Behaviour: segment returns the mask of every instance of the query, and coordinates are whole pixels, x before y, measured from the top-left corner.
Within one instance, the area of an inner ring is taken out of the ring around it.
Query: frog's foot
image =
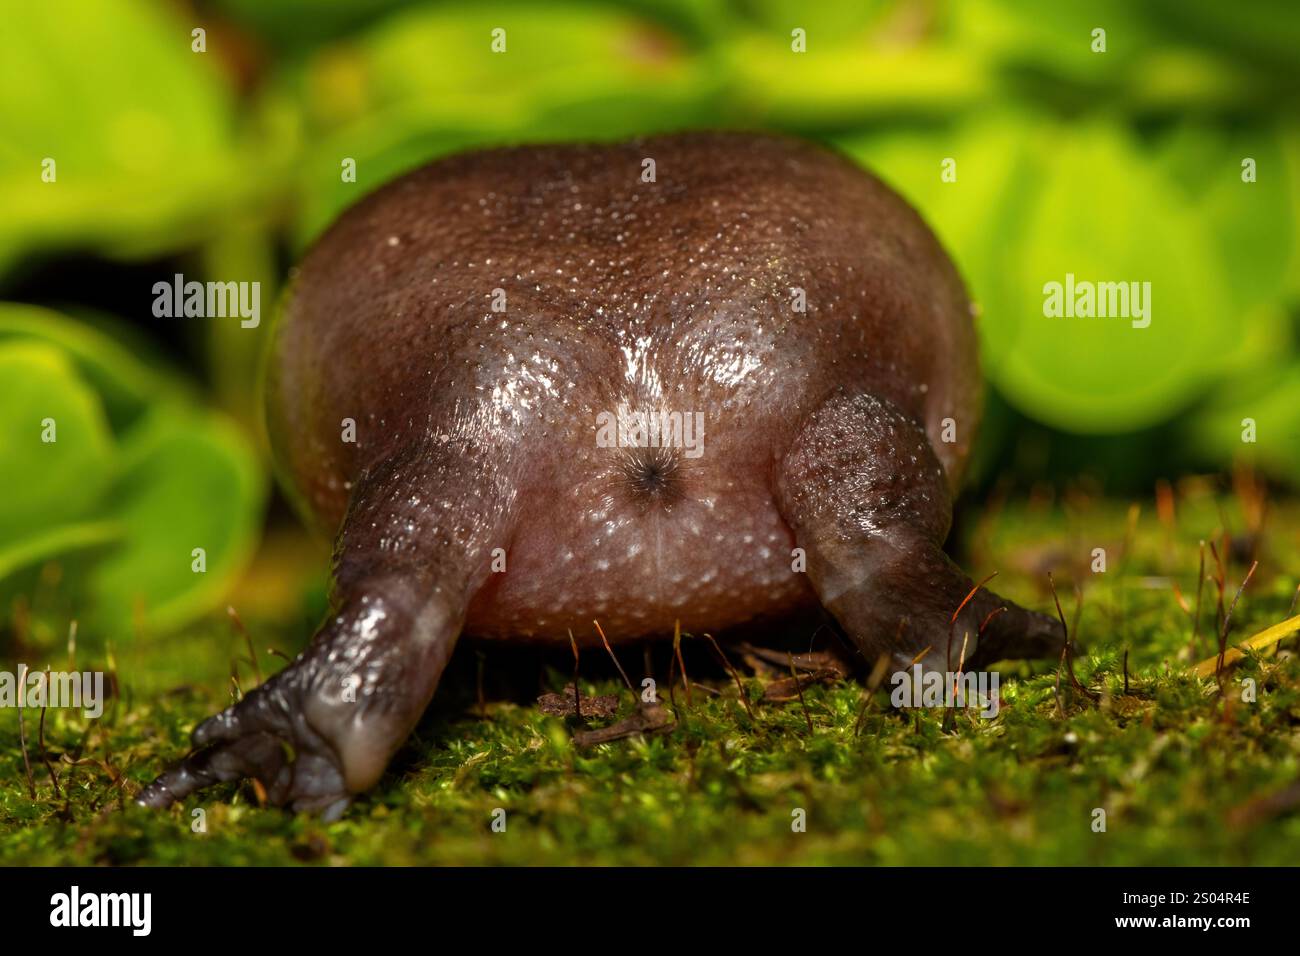
[[[325,730],[314,725],[308,716],[315,707],[305,706],[304,692],[312,682],[303,680],[302,661],[272,678],[233,706],[201,723],[193,733],[194,748],[179,765],[163,774],[141,792],[136,800],[144,806],[164,808],[200,789],[218,783],[250,778],[260,782],[269,803],[322,814],[328,821],[340,817],[351,800],[347,773],[337,744]]]
[[[373,786],[428,704],[459,632],[461,611],[431,597],[404,577],[367,579],[358,589],[359,596],[347,602],[328,620],[309,648],[291,665],[231,707],[201,723],[193,733],[194,749],[178,766],[159,777],[138,796],[138,803],[163,808],[210,784],[250,778],[261,782],[269,803],[338,818],[347,807],[351,796]]]
[[[973,583],[940,549],[949,528],[951,505],[945,472],[923,427],[887,400],[871,395],[837,395],[820,407],[803,426],[779,472],[778,497],[782,511],[808,557],[807,572],[824,607],[834,615],[870,666],[883,654],[906,669],[915,661],[925,670],[956,672],[1011,657],[1059,657],[1066,634],[1059,620],[1020,607]]]
[[[199,725],[193,733],[193,752],[139,793],[139,804],[163,808],[211,784],[249,778],[260,782],[270,803],[338,818],[354,795],[373,787],[426,708],[458,639],[468,602],[489,574],[490,548],[509,538],[508,513],[499,503],[515,498],[501,479],[495,446],[486,450],[440,442],[408,448],[372,468],[358,484],[336,546],[335,577],[336,608],[299,659],[236,704]],[[428,508],[410,489],[435,488],[461,505],[456,509]],[[506,489],[493,496],[483,490],[495,482]],[[462,547],[446,547],[454,538]]]

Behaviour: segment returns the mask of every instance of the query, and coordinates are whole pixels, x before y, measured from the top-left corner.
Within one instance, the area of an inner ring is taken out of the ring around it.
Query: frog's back
[[[829,151],[780,137],[702,132],[613,145],[529,147],[456,156],[414,171],[354,206],[324,235],[304,261],[277,333],[270,380],[270,431],[284,470],[321,526],[332,532],[341,519],[350,486],[365,467],[406,443],[474,432],[478,440],[526,446],[525,492],[556,503],[519,529],[518,562],[551,572],[576,550],[597,563],[624,569],[600,593],[618,593],[645,571],[643,555],[655,549],[657,574],[673,560],[675,582],[729,578],[719,603],[771,594],[777,604],[805,596],[788,572],[789,535],[771,503],[770,470],[807,414],[836,390],[866,390],[886,397],[924,423],[952,479],[959,474],[978,413],[974,334],[962,285],[930,232],[906,204],[871,176]],[[702,451],[611,448],[601,444],[600,423],[641,413],[679,428],[700,421]],[[732,575],[722,570],[730,545],[764,550],[771,574],[749,563]],[[507,581],[484,604],[535,605]],[[936,442],[946,416],[962,423],[954,446]],[[519,619],[479,614],[487,630],[517,630]],[[593,538],[615,537],[618,553],[592,558]],[[340,442],[341,421],[357,421],[357,443]],[[664,535],[687,542],[682,554],[664,555]],[[587,561],[572,587],[594,572]],[[708,595],[684,595],[699,609]],[[645,473],[659,483],[645,496]]]

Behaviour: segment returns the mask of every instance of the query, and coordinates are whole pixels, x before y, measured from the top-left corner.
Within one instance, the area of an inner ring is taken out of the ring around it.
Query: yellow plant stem
[[[1270,627],[1227,650],[1223,658],[1223,667],[1230,666],[1245,656],[1245,650],[1260,650],[1279,642],[1300,628],[1300,615],[1297,615]],[[1199,663],[1191,670],[1196,677],[1204,678],[1213,676],[1218,668],[1218,654]]]

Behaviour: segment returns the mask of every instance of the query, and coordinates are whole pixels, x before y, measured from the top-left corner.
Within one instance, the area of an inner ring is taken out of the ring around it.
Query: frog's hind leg
[[[951,522],[951,502],[946,477],[922,426],[886,399],[864,394],[835,396],[820,407],[805,421],[777,471],[777,504],[807,557],[807,573],[824,607],[832,613],[871,667],[882,653],[890,656],[894,669],[905,668],[919,654],[926,670],[956,671],[964,656],[965,666],[1012,656],[1047,656],[1061,653],[1064,631],[1057,620],[1024,609],[981,587],[952,622],[952,617],[975,585],[941,550]]]
[[[335,548],[334,609],[307,648],[294,662],[231,707],[201,723],[193,733],[193,752],[139,793],[139,803],[162,808],[209,784],[245,778],[259,779],[272,803],[338,817],[353,795],[374,785],[425,709],[454,648],[470,600],[488,575],[492,548],[506,546],[515,496],[498,459],[475,449],[447,444],[412,446],[371,468],[359,481]]]

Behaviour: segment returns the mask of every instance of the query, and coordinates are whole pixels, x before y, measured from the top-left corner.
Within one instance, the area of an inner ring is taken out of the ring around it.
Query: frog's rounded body
[[[795,539],[774,498],[774,470],[809,415],[836,392],[866,391],[886,398],[923,424],[950,479],[958,477],[977,421],[978,377],[969,305],[953,268],[919,217],[880,182],[829,151],[784,138],[703,134],[604,146],[522,148],[464,156],[433,164],[384,188],[346,213],[304,260],[278,331],[271,381],[272,434],[286,474],[316,522],[331,534],[339,528],[351,489],[367,467],[419,432],[434,443],[448,435],[494,446],[521,446],[517,493],[523,503],[503,560],[470,607],[465,630],[478,636],[567,640],[599,618],[611,637],[633,637],[670,628],[677,617],[700,629],[718,629],[753,615],[817,601],[805,577],[791,573]],[[621,415],[626,426],[656,424],[666,436],[642,436],[602,426]],[[356,421],[356,444],[340,441],[343,419]],[[944,418],[955,421],[956,442],[939,441]],[[642,181],[646,159],[654,161],[655,182]],[[410,489],[436,499],[440,488]]]
[[[786,138],[705,132],[603,146],[532,147],[453,156],[400,178],[348,210],[305,257],[276,330],[267,379],[270,435],[282,476],[311,522],[335,535],[334,612],[294,664],[195,731],[196,751],[142,793],[141,802],[160,806],[214,781],[257,776],[273,802],[335,814],[376,780],[427,705],[461,632],[504,640],[597,642],[594,619],[612,639],[713,629],[816,603],[833,615],[864,661],[943,668],[958,661],[1060,649],[1059,625],[978,589],[942,554],[955,489],[979,418],[976,341],[968,302],[955,269],[917,214],[877,180],[833,153]]]

